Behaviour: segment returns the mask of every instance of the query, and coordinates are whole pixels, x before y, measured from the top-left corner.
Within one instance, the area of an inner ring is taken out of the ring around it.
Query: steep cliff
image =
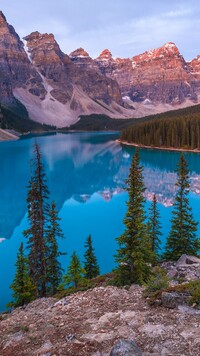
[[[194,80],[194,74],[191,68],[192,64],[195,67],[195,63],[191,62],[190,65],[185,61],[174,43],[170,42],[161,47],[130,58],[123,59],[119,58],[114,59],[108,50],[103,51],[95,61],[99,66],[102,73],[116,80],[120,86],[123,96],[129,98],[134,102],[144,102],[144,104],[148,102],[167,104],[181,104],[187,99],[193,101],[197,101],[197,96],[196,87],[193,82]]]

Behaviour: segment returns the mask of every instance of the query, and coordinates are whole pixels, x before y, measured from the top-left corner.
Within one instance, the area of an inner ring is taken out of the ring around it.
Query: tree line
[[[197,255],[200,248],[200,239],[196,236],[198,223],[194,220],[188,197],[190,186],[188,165],[183,153],[180,157],[177,167],[177,180],[176,184],[177,190],[172,212],[171,227],[164,251],[161,254],[161,227],[159,211],[157,205],[157,199],[155,193],[147,215],[145,209],[145,188],[143,180],[143,168],[140,163],[139,151],[136,149],[131,165],[126,188],[128,193],[127,210],[124,220],[125,230],[117,239],[118,247],[115,256],[116,267],[114,271],[113,283],[117,285],[129,285],[133,283],[143,284],[147,282],[151,276],[152,268],[162,260],[176,260],[183,254]],[[15,277],[11,287],[13,291],[13,300],[12,305],[17,306],[25,304],[36,298],[53,295],[59,290],[71,285],[75,288],[84,280],[89,280],[101,274],[90,235],[86,238],[84,260],[84,266],[82,266],[79,256],[74,252],[71,257],[70,263],[65,275],[58,258],[65,253],[59,251],[57,242],[57,238],[65,238],[59,224],[60,219],[54,201],[49,205],[49,193],[47,185],[47,179],[39,147],[36,143],[35,148],[35,157],[31,165],[31,176],[28,188],[27,200],[29,228],[23,233],[27,240],[26,255],[21,243],[17,256]]]
[[[123,130],[120,139],[127,142],[139,144],[147,146],[166,147],[180,148],[191,149],[200,149],[200,119],[199,112],[196,112],[191,115],[187,114],[175,117],[168,117],[160,119],[153,119],[149,121],[141,123],[136,124],[127,128]]]

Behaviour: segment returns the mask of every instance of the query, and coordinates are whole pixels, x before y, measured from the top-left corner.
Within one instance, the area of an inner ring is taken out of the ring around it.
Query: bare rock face
[[[0,104],[5,104],[9,106],[13,106],[17,105],[17,99],[25,106],[28,111],[29,115],[33,120],[62,127],[70,124],[76,122],[80,114],[85,114],[98,113],[116,116],[116,106],[123,104],[119,87],[116,81],[102,75],[97,66],[77,67],[73,62],[73,58],[91,58],[83,49],[79,49],[72,58],[62,52],[53,34],[42,34],[36,31],[27,36],[21,41],[13,27],[8,24],[4,15],[0,11],[0,74],[1,78],[0,89]],[[110,111],[110,106],[113,106]]]
[[[154,103],[181,104],[187,97],[192,100],[196,100],[197,98],[193,82],[191,70],[189,66],[179,52],[179,51],[175,44],[170,42],[159,48],[148,51],[140,55],[125,59],[118,58],[113,59],[110,52],[106,50],[101,53],[99,57],[95,60],[98,64],[102,73],[114,79],[116,79],[121,89],[123,96],[128,96],[133,102],[143,102],[147,100]]]
[[[40,77],[36,71],[32,66],[27,56],[22,42],[12,26],[8,24],[5,17],[1,11],[0,13],[0,35],[1,39],[0,44],[0,75],[1,79],[0,86],[0,102],[8,104],[15,104],[16,101],[13,95],[13,89],[16,87],[28,87],[33,90],[37,88],[39,95],[43,92],[44,95],[44,88]]]
[[[184,59],[174,43],[168,43],[161,47],[130,58],[113,58],[109,50],[105,49],[96,59],[92,59],[88,53],[82,48],[78,48],[68,56],[62,52],[53,34],[42,34],[37,31],[26,36],[22,42],[13,27],[7,23],[5,16],[0,11],[0,104],[11,106],[18,105],[17,99],[26,107],[30,118],[36,121],[61,127],[68,126],[76,122],[81,114],[103,114],[115,118],[122,118],[139,117],[164,111],[179,107],[196,103],[200,94],[200,55],[188,64]]]
[[[82,69],[87,71],[89,69],[95,70],[97,73],[101,74],[101,70],[100,72],[99,67],[95,62],[83,48],[79,48],[72,52],[71,52],[69,56],[72,62],[78,67]]]
[[[133,100],[143,100],[148,99],[152,101],[176,104],[177,103],[181,103],[187,98],[194,100],[196,97],[194,90],[190,83],[191,81],[191,75],[188,65],[180,54],[175,44],[171,43],[166,43],[164,46],[154,50],[146,52],[143,54],[132,58],[132,62],[134,69],[135,76],[138,80],[133,80],[133,87],[130,93]]]
[[[39,32],[35,32],[24,38],[27,43],[27,47],[33,64],[40,74],[43,80],[46,81],[48,86],[51,86],[49,93],[54,99],[63,104],[69,103],[70,109],[75,111],[79,109],[84,113],[84,109],[79,100],[74,98],[74,91],[77,87],[92,99],[102,101],[109,105],[114,101],[120,104],[122,103],[120,90],[117,83],[111,79],[98,74],[93,66],[88,65],[90,58],[87,52],[80,48],[71,54],[70,57],[62,52],[53,35],[54,34],[40,34]],[[85,59],[87,62],[87,68],[85,65]],[[72,62],[76,62],[77,66]]]
[[[47,83],[52,85],[51,95],[60,102],[64,104],[69,101],[72,96],[73,91],[73,87],[68,77],[68,74],[66,70],[66,65],[72,65],[69,57],[63,54],[55,39],[53,34],[41,34],[38,32],[34,32],[24,38],[27,43],[28,52],[30,53],[30,57],[33,64],[38,71],[42,79],[44,78],[50,81]]]
[[[198,93],[200,90],[200,55],[197,56],[197,57],[190,62],[189,61],[189,65],[191,69],[193,81],[193,85],[196,89]]]

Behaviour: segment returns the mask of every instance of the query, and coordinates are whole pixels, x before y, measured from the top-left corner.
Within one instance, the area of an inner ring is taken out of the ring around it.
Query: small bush
[[[200,306],[200,280],[195,280],[188,283],[188,290],[192,297],[190,301],[191,304],[197,304],[195,305]]]
[[[169,279],[165,270],[161,268],[156,266],[153,270],[152,274],[147,284],[147,288],[146,290],[150,292],[155,292],[163,290],[169,287]]]

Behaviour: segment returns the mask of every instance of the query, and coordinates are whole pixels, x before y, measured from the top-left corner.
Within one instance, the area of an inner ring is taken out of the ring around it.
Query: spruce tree
[[[173,208],[171,223],[171,229],[167,241],[166,246],[166,250],[164,254],[164,258],[168,260],[177,260],[183,254],[196,255],[200,247],[200,241],[196,235],[197,227],[197,223],[194,221],[191,207],[190,206],[188,197],[190,185],[189,180],[189,174],[188,165],[186,159],[182,153],[177,169],[177,181],[176,183],[177,191]]]
[[[161,241],[160,240],[160,236],[162,235],[161,230],[160,219],[160,215],[157,206],[157,199],[155,193],[153,196],[153,200],[149,210],[149,213],[148,230],[151,242],[151,248],[156,260],[158,259],[159,249],[160,251],[160,245]]]
[[[85,245],[86,250],[84,256],[85,259],[84,264],[85,274],[85,278],[90,279],[97,277],[100,273],[99,267],[97,261],[92,244],[92,239],[90,234],[87,238]]]
[[[58,216],[58,212],[56,208],[55,202],[52,202],[51,207],[49,211],[49,224],[47,230],[47,235],[46,239],[47,247],[47,266],[46,271],[48,287],[48,291],[51,295],[55,294],[57,288],[60,283],[62,277],[62,273],[63,269],[62,270],[61,264],[58,260],[59,256],[64,255],[64,253],[59,252],[57,241],[57,238],[64,238],[64,235],[62,231],[58,222],[61,220]]]
[[[73,252],[67,272],[63,277],[63,285],[66,286],[73,284],[74,288],[77,288],[80,283],[84,280],[84,274],[85,272],[81,265],[80,259],[76,253],[77,252]]]
[[[47,185],[47,179],[44,166],[42,159],[40,149],[36,143],[34,151],[35,156],[32,167],[33,170],[29,184],[28,191],[27,201],[28,207],[28,219],[30,227],[23,233],[28,240],[27,245],[29,252],[28,256],[30,271],[30,275],[36,287],[36,296],[39,297],[45,296],[47,291],[47,260],[46,256],[47,252],[46,245],[46,234],[45,227],[48,219],[47,214],[49,209],[48,204],[49,193]]]
[[[115,257],[118,265],[116,271],[117,284],[125,285],[126,284],[137,283],[142,284],[148,279],[150,272],[150,267],[149,263],[152,257],[151,251],[150,240],[147,232],[147,228],[145,222],[145,216],[144,205],[145,201],[144,194],[145,188],[143,182],[143,174],[142,176],[143,169],[140,165],[139,154],[137,149],[133,157],[129,175],[127,182],[127,189],[129,198],[127,204],[127,212],[124,220],[125,228],[124,232],[117,240],[119,248]]]
[[[24,255],[23,243],[21,243],[17,256],[17,260],[15,265],[16,267],[16,273],[13,282],[10,287],[13,291],[12,298],[13,296],[14,302],[10,303],[16,307],[21,306],[28,303],[34,299],[35,293],[35,287],[29,275],[29,271],[28,262],[27,258]]]

